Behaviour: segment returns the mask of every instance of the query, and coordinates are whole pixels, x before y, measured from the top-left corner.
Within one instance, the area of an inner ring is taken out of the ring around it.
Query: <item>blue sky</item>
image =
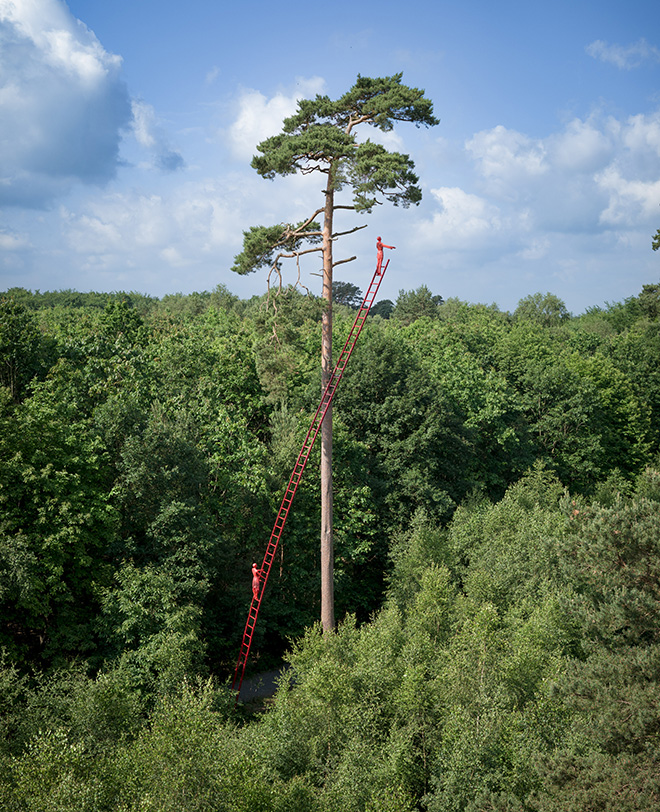
[[[374,266],[376,235],[398,247],[379,293],[395,301],[399,291],[426,285],[436,294],[513,309],[521,298],[538,291],[556,293],[576,315],[589,306],[620,301],[660,278],[660,256],[651,250],[651,238],[660,224],[660,34],[654,23],[658,6],[650,0],[558,0],[551,4],[513,1],[335,2],[322,12],[304,2],[224,4],[213,0],[74,0],[0,0],[0,289],[138,291],[153,295],[213,289],[219,282],[243,298],[265,291],[264,274],[238,277],[229,270],[249,225],[300,220],[320,205],[320,178],[261,179],[249,166],[257,142],[277,131],[300,97],[323,93],[337,98],[361,75],[380,76],[403,72],[405,83],[425,90],[441,123],[428,131],[401,123],[392,134],[363,133],[413,157],[425,196],[420,206],[405,210],[382,206],[371,215],[338,214],[338,230],[365,223],[369,226],[337,244],[337,257],[357,255],[358,259],[337,269],[335,277],[366,289]],[[317,259],[303,265],[302,281],[318,293]],[[284,268],[285,281],[295,281],[295,268]]]

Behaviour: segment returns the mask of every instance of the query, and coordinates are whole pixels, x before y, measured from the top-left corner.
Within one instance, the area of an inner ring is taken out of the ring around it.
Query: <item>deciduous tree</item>
[[[23,304],[17,302],[12,298],[0,298],[0,384],[9,388],[13,401],[20,402],[25,386],[36,373],[38,368],[40,339],[34,316]]]
[[[426,285],[423,285],[415,291],[408,291],[400,290],[392,316],[405,324],[409,324],[419,318],[426,316],[433,319],[438,317],[438,309],[443,303],[443,298],[439,295],[434,295]]]
[[[351,283],[338,281],[334,280],[333,301],[339,304],[343,304],[355,309],[359,308],[363,298],[363,294],[359,287]]]

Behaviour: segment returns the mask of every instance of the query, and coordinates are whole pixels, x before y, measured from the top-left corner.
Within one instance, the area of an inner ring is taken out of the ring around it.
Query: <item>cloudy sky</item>
[[[660,278],[660,255],[651,251],[651,238],[660,224],[660,30],[655,23],[658,0],[556,0],[552,4],[515,0],[336,2],[323,8],[292,0],[287,3],[150,0],[0,0],[0,291],[16,285],[34,290],[139,291],[160,297],[168,293],[212,290],[219,282],[243,298],[265,290],[263,273],[240,278],[229,270],[248,226],[301,219],[321,205],[320,177],[263,180],[249,166],[258,141],[277,132],[299,98],[322,93],[338,97],[361,75],[380,76],[403,72],[405,83],[426,90],[442,123],[427,131],[401,123],[385,144],[414,158],[425,196],[420,206],[405,210],[382,206],[371,215],[338,214],[336,225],[341,231],[366,222],[369,227],[338,243],[338,257],[357,254],[359,259],[338,269],[335,276],[366,289],[374,266],[376,235],[397,246],[380,294],[390,298],[426,283],[433,293],[514,309],[520,298],[538,291],[556,293],[576,315],[589,306],[620,301]],[[316,290],[317,259],[303,267],[303,280]]]

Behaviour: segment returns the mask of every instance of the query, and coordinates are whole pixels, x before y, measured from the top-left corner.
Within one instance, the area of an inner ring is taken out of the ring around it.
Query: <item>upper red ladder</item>
[[[271,533],[261,568],[259,590],[251,602],[231,689],[237,688],[237,702],[240,691],[248,659],[259,610],[270,571],[293,500],[314,444],[328,409],[374,300],[385,272],[389,264],[389,259],[380,270],[376,269],[367,292],[323,394],[297,458]]]

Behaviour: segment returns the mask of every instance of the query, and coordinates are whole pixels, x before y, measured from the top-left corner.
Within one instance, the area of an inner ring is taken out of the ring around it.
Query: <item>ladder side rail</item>
[[[238,701],[251,646],[252,638],[262,599],[274,557],[299,484],[320,429],[335,392],[358,339],[389,263],[389,258],[380,272],[376,271],[335,366],[327,383],[299,453],[272,530],[262,564],[260,581],[257,596],[253,596],[242,640],[241,648],[232,683],[232,691],[238,678],[237,701]]]
[[[389,264],[389,258],[382,270],[381,274],[375,273],[369,288],[356,317],[334,369],[329,383],[333,383],[336,379],[336,384],[338,384],[340,376],[338,376],[339,370],[343,371],[348,361],[366,320],[366,317],[372,305],[381,283],[384,274]]]
[[[350,331],[338,361],[334,368],[330,379],[326,387],[326,392],[334,383],[334,389],[336,389],[342,377],[345,368],[356,344],[365,322],[366,318],[359,324],[358,323],[363,310],[365,310],[365,317],[369,310],[381,283],[383,277],[389,263],[388,259],[380,274],[376,272],[373,277],[368,291],[366,296]],[[324,407],[320,423],[322,423],[329,406],[332,396],[327,401]],[[365,307],[370,295],[371,292],[371,301],[367,307]],[[322,398],[319,410],[323,405],[324,398]]]

